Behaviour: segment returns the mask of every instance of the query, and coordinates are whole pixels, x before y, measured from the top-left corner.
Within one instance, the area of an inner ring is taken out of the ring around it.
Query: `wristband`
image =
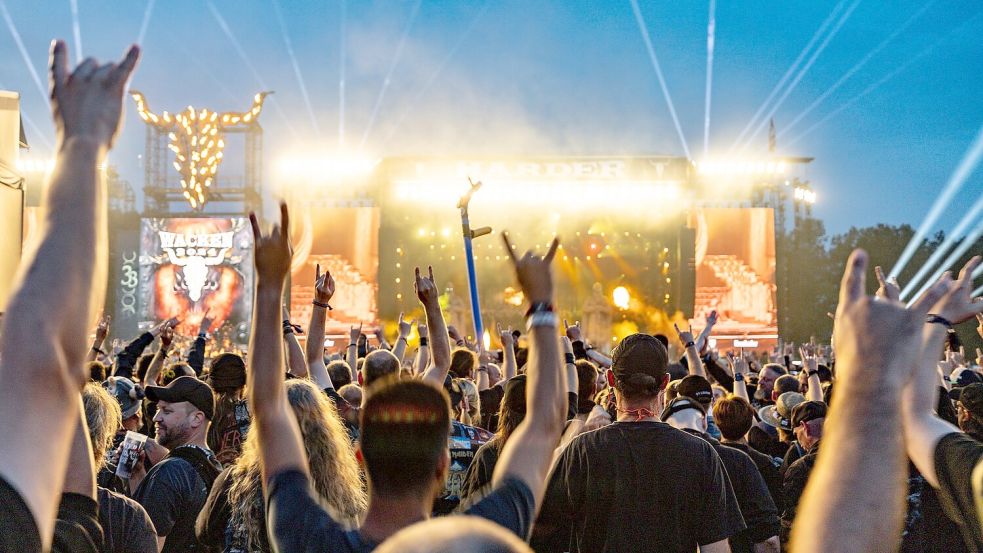
[[[558,327],[558,317],[556,313],[552,311],[539,311],[531,314],[527,319],[527,331],[537,327]]]
[[[553,313],[554,311],[553,305],[549,302],[533,302],[530,306],[525,315],[528,318],[535,314],[544,312],[549,313]]]
[[[935,314],[928,314],[926,317],[926,324],[940,324],[944,326],[948,329],[953,329],[953,323],[945,318]]]
[[[316,300],[312,300],[312,304],[319,307],[325,308],[329,310],[333,310],[333,309],[328,303],[324,302],[320,302]]]
[[[91,350],[105,356],[106,355],[107,355],[104,351],[97,347],[92,347]]]
[[[744,373],[736,373],[734,377],[734,381],[737,382],[742,382],[745,380]]]
[[[350,342],[348,345],[349,349],[351,347],[357,347],[357,344],[353,342]]]
[[[429,343],[428,337],[420,337],[419,342],[420,347],[427,347]]]
[[[566,364],[574,364],[575,362],[575,358],[573,353],[565,353],[564,356]]]
[[[479,372],[487,372],[487,367],[485,366],[479,366],[477,370]]]
[[[684,347],[687,349],[691,347],[695,347],[695,343],[696,342],[690,341],[686,343]]]
[[[945,375],[942,377],[943,381],[947,382],[951,382],[951,380],[950,376],[946,375]]]
[[[815,376],[819,374],[819,371],[817,370],[810,370],[807,372],[809,377]]]

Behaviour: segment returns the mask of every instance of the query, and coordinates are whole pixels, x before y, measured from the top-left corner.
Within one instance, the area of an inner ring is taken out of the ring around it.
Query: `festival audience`
[[[210,336],[214,321],[205,312],[195,337],[176,334],[177,319],[164,320],[106,352],[110,317],[100,317],[91,343],[84,337],[105,292],[106,246],[105,187],[97,172],[119,130],[123,91],[140,54],[134,46],[119,63],[102,65],[89,58],[69,73],[65,43],[55,41],[51,50],[51,104],[58,136],[57,161],[46,195],[47,216],[37,245],[27,253],[0,330],[0,417],[0,435],[0,551],[175,551],[531,551],[547,552],[664,551],[983,551],[983,373],[951,339],[953,327],[978,318],[983,338],[983,301],[971,295],[980,257],[967,262],[956,280],[946,272],[907,306],[899,302],[900,287],[875,267],[879,288],[873,297],[866,293],[867,255],[857,249],[846,263],[834,323],[834,351],[815,344],[784,344],[770,355],[730,355],[710,347],[716,311],[699,333],[677,326],[678,345],[663,335],[629,334],[607,355],[588,344],[578,323],[558,325],[551,265],[558,241],[542,257],[531,252],[519,257],[506,234],[503,239],[528,310],[522,349],[518,331],[497,326],[501,355],[476,346],[444,320],[433,270],[416,270],[414,286],[427,320],[418,323],[399,317],[392,347],[379,332],[352,325],[344,359],[325,360],[325,326],[336,283],[317,265],[305,348],[281,303],[292,260],[287,207],[281,204],[280,222],[265,234],[253,214],[255,293],[250,347],[240,355]],[[128,434],[141,434],[142,448],[125,452]],[[406,352],[414,324],[420,337],[417,351]],[[122,455],[136,456],[129,478],[124,475]],[[669,346],[683,355],[670,364]]]

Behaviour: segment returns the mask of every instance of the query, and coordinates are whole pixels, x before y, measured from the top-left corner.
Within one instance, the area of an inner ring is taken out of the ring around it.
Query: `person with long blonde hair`
[[[308,380],[296,379],[285,382],[288,401],[299,424],[306,452],[313,485],[323,507],[347,525],[356,526],[367,507],[367,498],[364,482],[350,441],[336,408],[323,392]],[[197,521],[197,532],[200,540],[229,553],[243,551],[273,551],[267,539],[265,510],[262,492],[257,433],[251,430],[247,434],[241,454],[235,463],[220,475]]]

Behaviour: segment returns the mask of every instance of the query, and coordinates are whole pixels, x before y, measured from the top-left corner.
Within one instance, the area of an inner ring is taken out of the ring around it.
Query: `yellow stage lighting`
[[[612,298],[615,306],[623,310],[628,309],[631,299],[630,294],[626,287],[622,286],[618,286],[613,291]]]

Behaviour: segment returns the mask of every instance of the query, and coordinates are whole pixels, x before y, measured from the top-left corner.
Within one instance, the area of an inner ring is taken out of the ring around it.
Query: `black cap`
[[[961,388],[975,383],[983,383],[983,376],[971,369],[967,368],[963,368],[956,371],[954,371],[951,380],[952,389],[950,392],[950,399],[955,400],[959,400],[959,396]],[[958,371],[958,376],[955,375]]]
[[[962,404],[963,408],[975,417],[983,419],[983,384],[979,383],[974,383],[963,387],[959,391],[958,401]]]
[[[711,404],[713,397],[712,387],[707,379],[698,375],[688,375],[681,380],[677,388],[677,393],[681,396],[687,396],[696,400],[706,407]]]
[[[827,411],[827,407],[825,403],[817,401],[806,401],[796,406],[792,412],[792,428],[796,428],[802,423],[826,417]]]
[[[211,387],[202,381],[192,376],[183,376],[173,380],[166,387],[148,386],[145,391],[147,398],[153,401],[165,401],[170,403],[189,402],[204,413],[208,420],[212,419],[214,411],[214,398]]]
[[[667,404],[660,417],[660,420],[664,422],[676,413],[689,409],[697,410],[698,411],[705,416],[706,414],[706,410],[700,402],[690,397],[680,395]]]
[[[661,342],[651,335],[637,333],[625,337],[612,351],[612,364],[611,368],[615,377],[620,380],[635,374],[642,374],[652,376],[660,379],[664,377],[668,363],[668,352]]]

